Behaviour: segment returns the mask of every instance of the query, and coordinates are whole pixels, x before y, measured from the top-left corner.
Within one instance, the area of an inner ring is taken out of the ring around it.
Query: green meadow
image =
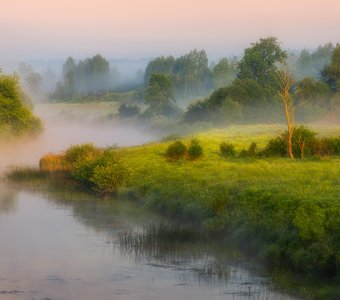
[[[340,271],[340,157],[329,157],[298,159],[293,160],[283,157],[260,158],[256,157],[222,157],[219,152],[221,142],[233,143],[237,152],[248,148],[251,143],[255,142],[259,150],[263,149],[269,140],[285,130],[284,125],[254,125],[250,126],[233,126],[222,129],[215,129],[179,139],[187,146],[192,138],[198,139],[203,149],[203,156],[195,161],[184,157],[175,161],[167,159],[165,155],[168,147],[174,141],[167,137],[166,142],[156,142],[144,145],[110,150],[118,155],[131,171],[131,177],[128,184],[119,188],[115,196],[124,199],[132,199],[161,214],[183,222],[194,224],[203,234],[240,248],[243,252],[264,262],[269,270],[279,270],[315,280],[327,279],[327,288],[312,292],[320,299],[334,299],[340,291],[338,287]],[[337,136],[340,131],[339,127],[316,126],[311,129],[318,131],[320,136]],[[22,172],[34,177],[34,171],[13,170],[10,176],[23,179]],[[55,175],[55,168],[50,172],[46,169],[44,174]],[[53,159],[57,165],[64,154]],[[61,171],[68,173],[68,168],[64,165]],[[300,292],[308,296],[308,290]]]

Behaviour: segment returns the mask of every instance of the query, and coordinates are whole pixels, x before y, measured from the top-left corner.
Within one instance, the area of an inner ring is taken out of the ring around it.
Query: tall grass
[[[285,158],[246,158],[224,157],[220,155],[219,147],[222,142],[235,144],[235,150],[248,149],[254,142],[261,151],[271,138],[284,131],[282,126],[256,125],[258,126],[234,126],[224,130],[214,130],[181,139],[184,144],[188,144],[191,139],[198,137],[205,155],[196,160],[181,159],[173,161],[166,160],[166,152],[172,141],[168,141],[140,146],[117,149],[119,155],[134,173],[129,183],[129,193],[148,207],[172,218],[192,223],[205,235],[216,236],[241,248],[245,251],[260,258],[271,268],[287,269],[297,274],[303,274],[308,277],[325,278],[339,283],[340,271],[340,157],[328,157],[316,159],[292,160]],[[58,158],[52,155],[47,158],[46,169],[58,168]],[[323,136],[340,134],[339,128],[334,127],[329,129],[323,128]]]

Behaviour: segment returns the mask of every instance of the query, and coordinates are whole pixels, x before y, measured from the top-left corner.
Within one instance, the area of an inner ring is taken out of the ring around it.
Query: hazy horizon
[[[338,16],[340,9],[340,2],[333,0],[296,1],[288,0],[284,2],[276,0],[271,1],[259,0],[252,1],[242,0],[181,1],[177,0],[165,0],[161,2],[154,0],[95,0],[51,1],[37,0],[27,1],[13,0],[2,5],[2,16],[0,20],[0,34],[2,38],[2,46],[0,50],[0,64],[9,61],[43,59],[63,59],[68,56],[81,58],[101,53],[104,57],[134,59],[149,58],[161,55],[180,55],[194,48],[205,49],[211,58],[243,54],[243,49],[261,37],[276,36],[284,49],[298,50],[304,48],[314,48],[321,44],[329,42],[335,43],[339,41],[340,20]]]

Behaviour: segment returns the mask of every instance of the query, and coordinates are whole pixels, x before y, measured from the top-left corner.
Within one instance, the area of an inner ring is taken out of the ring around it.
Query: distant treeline
[[[113,87],[118,75],[115,69],[110,69],[110,65],[108,61],[100,55],[97,55],[84,60],[80,60],[77,64],[71,56],[67,59],[63,66],[62,75],[62,80],[57,83],[56,90],[52,96],[53,98],[65,100],[73,98],[75,96],[87,96],[98,95],[109,92]]]
[[[144,88],[148,85],[152,75],[156,73],[166,74],[173,83],[174,96],[177,100],[204,96],[216,89],[230,85],[238,76],[240,69],[240,59],[236,57],[223,57],[217,62],[209,62],[207,54],[204,50],[195,50],[178,57],[170,56],[160,56],[150,61],[146,67],[144,74]],[[110,62],[99,54],[82,60],[78,62],[70,56],[64,63],[62,73],[62,78],[57,84],[55,91],[52,95],[52,98],[66,99],[69,97],[78,96],[99,95],[103,93],[115,90],[120,77],[115,67],[110,67]],[[290,67],[294,77],[298,80],[308,77],[319,79],[320,73],[325,65],[329,64],[333,52],[335,48],[330,42],[312,51],[304,49],[299,53],[288,53],[285,58]],[[143,74],[138,69],[139,77]]]
[[[98,54],[78,61],[70,56],[63,65],[61,77],[58,82],[52,70],[48,70],[43,74],[34,71],[30,65],[20,64],[19,73],[25,90],[35,99],[44,99],[42,91],[50,90],[49,99],[55,101],[76,102],[99,100],[121,102],[122,108],[117,113],[123,117],[140,116],[147,119],[154,116],[170,118],[179,117],[186,122],[192,123],[197,121],[219,123],[258,122],[278,120],[283,117],[277,97],[279,85],[277,73],[284,68],[288,69],[294,80],[294,98],[298,107],[297,116],[304,120],[320,117],[330,110],[337,110],[339,106],[339,45],[327,44],[321,45],[314,50],[303,49],[299,52],[285,52],[275,37],[267,37],[250,44],[245,50],[242,57],[224,57],[216,62],[210,62],[205,51],[196,49],[178,57],[170,56],[161,56],[149,61],[144,71],[140,69],[130,81],[121,82],[117,69],[110,66],[109,60]],[[133,90],[134,98],[119,100],[116,95]],[[54,81],[54,88],[44,83]]]

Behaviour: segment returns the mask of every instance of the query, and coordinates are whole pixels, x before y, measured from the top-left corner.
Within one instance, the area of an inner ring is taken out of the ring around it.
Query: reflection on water
[[[2,186],[0,196],[0,284],[0,299],[168,299],[293,299],[275,290],[266,278],[249,271],[240,257],[202,238],[191,228],[165,221],[133,204],[114,201],[98,201],[86,195],[64,190],[51,191],[20,190]]]
[[[16,193],[12,190],[10,190],[6,188],[0,184],[0,222],[1,220],[1,214],[6,214],[13,213],[16,211],[17,205]]]

